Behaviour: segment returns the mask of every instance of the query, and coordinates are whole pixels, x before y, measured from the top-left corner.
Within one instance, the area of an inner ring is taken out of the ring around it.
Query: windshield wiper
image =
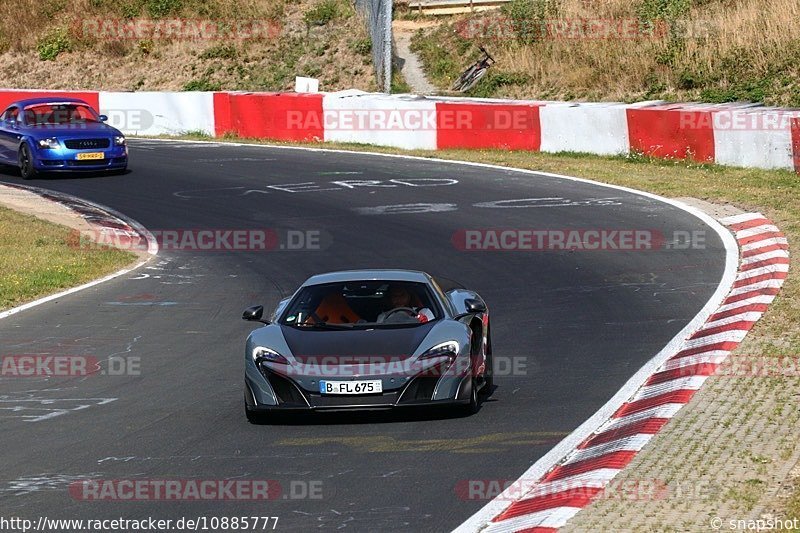
[[[317,322],[313,323],[309,323],[295,324],[296,327],[301,327],[315,329],[344,330],[353,328],[354,324],[342,323],[338,324],[334,324],[323,322]]]

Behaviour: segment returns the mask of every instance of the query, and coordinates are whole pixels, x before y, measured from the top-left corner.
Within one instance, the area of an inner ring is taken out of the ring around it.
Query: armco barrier
[[[215,93],[213,115],[215,125],[214,130],[218,137],[230,133],[243,137],[253,137],[292,141],[305,141],[324,140],[324,124],[322,110],[323,95],[318,94],[270,93]]]
[[[688,159],[734,166],[771,169],[792,169],[800,173],[800,110],[769,108],[754,104],[673,104],[662,102],[643,102],[634,104],[522,101],[374,94],[355,90],[319,94],[218,92],[134,93],[78,91],[0,90],[0,110],[14,100],[42,96],[69,96],[82,98],[109,116],[109,123],[129,134],[158,135],[198,131],[219,137],[229,133],[239,136],[290,141],[316,141],[361,143],[401,148],[434,150],[447,148],[500,149],[555,152],[569,151],[609,155],[638,152],[657,157]]]
[[[631,150],[655,157],[681,159],[691,159],[702,162],[715,162],[715,147],[711,109],[689,107],[678,105],[656,105],[647,107],[636,107],[632,106],[627,109],[628,129]]]
[[[68,97],[82,99],[88,103],[96,109],[100,108],[99,99],[99,92],[93,91],[58,91],[28,90],[0,89],[0,113],[15,101],[32,98],[45,97]]]
[[[794,170],[800,174],[800,118],[793,118],[791,122],[792,154]]]
[[[714,128],[715,151],[716,155],[715,162],[724,165],[765,168],[793,168],[793,157],[791,119],[793,112],[779,109],[768,109],[756,107],[729,105],[716,110],[712,113]]]
[[[622,104],[595,104],[549,103],[539,109],[541,124],[541,151],[554,153],[561,152],[585,152],[603,155],[616,155],[629,153],[630,147],[626,109],[629,107]]]
[[[437,112],[435,103],[429,99],[403,95],[389,95],[365,93],[358,91],[347,91],[340,93],[332,93],[324,95],[323,106],[325,121],[324,141],[329,142],[343,142],[373,144],[408,149],[436,149],[437,123],[436,125]]]
[[[213,93],[209,92],[172,93],[166,92],[100,92],[99,97],[99,111],[109,116],[109,124],[120,129],[123,133],[133,135],[177,135],[187,132],[200,132],[210,135],[215,135],[214,120],[214,104]]]
[[[524,103],[436,102],[437,149],[458,148],[491,148],[538,151],[541,145],[540,104]]]

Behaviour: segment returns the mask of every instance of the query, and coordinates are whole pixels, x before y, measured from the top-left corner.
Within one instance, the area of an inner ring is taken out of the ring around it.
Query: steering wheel
[[[388,321],[391,316],[396,313],[403,312],[407,313],[412,318],[418,315],[417,311],[412,308],[408,307],[397,307],[386,312],[384,316],[384,322]]]

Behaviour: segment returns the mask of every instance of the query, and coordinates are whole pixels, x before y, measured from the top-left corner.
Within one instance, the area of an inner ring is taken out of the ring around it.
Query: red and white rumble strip
[[[705,324],[685,340],[678,350],[651,375],[632,397],[622,404],[595,432],[566,454],[562,460],[537,480],[521,478],[513,488],[518,497],[507,506],[488,515],[485,520],[475,520],[479,513],[456,531],[511,532],[551,532],[557,530],[602,492],[608,484],[667,422],[686,404],[709,377],[739,344],[775,297],[787,276],[789,265],[788,241],[777,227],[758,212],[725,218],[721,222],[734,233],[740,249],[740,263],[733,287],[716,311],[706,320]]]

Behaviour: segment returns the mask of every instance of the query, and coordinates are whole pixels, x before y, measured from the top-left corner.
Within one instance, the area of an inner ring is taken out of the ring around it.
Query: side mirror
[[[476,299],[466,299],[464,302],[466,309],[468,313],[483,313],[487,311],[487,308],[484,302]]]
[[[242,319],[248,321],[257,321],[265,324],[269,324],[270,322],[262,319],[264,310],[264,307],[260,305],[248,308],[244,311],[242,315]]]
[[[99,118],[101,122],[105,122],[108,121],[109,117],[106,115],[99,115]]]

